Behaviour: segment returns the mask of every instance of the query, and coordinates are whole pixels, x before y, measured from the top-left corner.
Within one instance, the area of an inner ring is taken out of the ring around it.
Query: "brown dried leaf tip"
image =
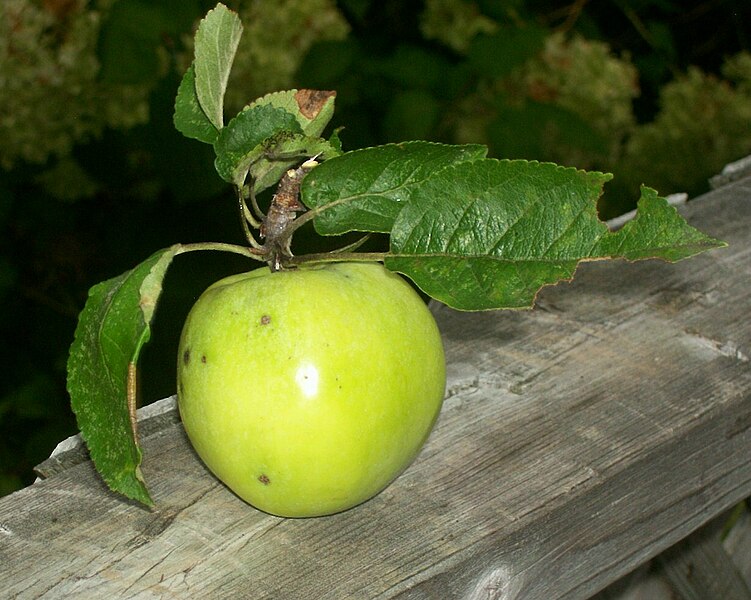
[[[295,99],[302,115],[311,120],[315,119],[329,99],[336,96],[336,92],[319,90],[301,89],[296,92]]]

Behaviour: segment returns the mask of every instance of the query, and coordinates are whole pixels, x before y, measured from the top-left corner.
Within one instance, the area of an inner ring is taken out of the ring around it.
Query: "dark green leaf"
[[[641,215],[631,225],[613,233],[597,218],[596,203],[610,175],[561,167],[548,163],[483,160],[445,168],[413,190],[410,201],[398,215],[391,234],[391,250],[385,261],[387,268],[406,274],[427,294],[457,309],[472,310],[530,307],[540,287],[572,277],[581,260],[622,257],[632,259],[655,257],[676,260],[723,244],[704,235],[687,225],[680,216],[651,190],[644,190]]]
[[[389,232],[398,213],[410,199],[411,193],[445,166],[483,158],[487,148],[479,145],[451,146],[426,142],[407,142],[354,151],[325,162],[310,173],[303,182],[302,199],[305,205],[320,212],[314,222],[317,231],[324,235],[342,234],[351,231]]]
[[[220,3],[201,20],[195,36],[195,89],[201,108],[215,128],[219,130],[223,128],[223,102],[230,71],[243,29],[238,15]]]
[[[726,246],[725,243],[711,238],[689,225],[680,215],[677,210],[658,194],[654,189],[643,186],[637,208],[637,216],[625,224],[622,228],[603,237],[597,247],[591,252],[598,255],[609,257],[622,257],[632,261],[651,258],[659,258],[672,262],[687,258],[709,249]]]
[[[281,108],[276,108],[269,104],[263,104],[246,108],[227,124],[220,132],[214,146],[216,154],[215,167],[220,176],[225,180],[238,186],[242,186],[250,166],[261,158],[265,149],[263,142],[281,133],[299,134],[303,131],[294,115]]]
[[[343,152],[343,148],[341,140],[339,136],[339,132],[343,129],[340,127],[334,130],[329,139],[329,142],[336,151],[340,154]]]
[[[250,165],[249,174],[254,180],[254,189],[257,193],[276,183],[289,168],[299,163],[301,158],[313,156],[320,153],[325,159],[339,154],[331,144],[319,138],[333,115],[336,95],[334,92],[303,89],[299,90],[294,89],[271,93],[251,103],[248,108],[267,105],[282,109],[294,115],[302,130],[303,135],[286,133],[269,145],[266,155]]]
[[[213,144],[218,136],[218,130],[211,122],[199,103],[195,88],[195,73],[194,68],[192,64],[184,75],[179,87],[175,102],[175,107],[173,120],[175,128],[186,137],[193,138],[203,142]]]
[[[249,171],[254,181],[254,189],[257,193],[277,183],[285,171],[294,165],[300,163],[302,158],[315,156],[325,161],[342,153],[329,141],[319,137],[313,137],[302,134],[291,134],[284,131],[263,142],[263,156],[280,157],[296,157],[292,160],[261,158],[252,164]]]
[[[148,505],[154,504],[147,491],[140,469],[141,455],[135,432],[134,373],[140,350],[150,337],[150,325],[160,293],[165,272],[180,247],[176,245],[156,253],[132,270],[95,286],[90,291],[88,301],[80,316],[68,361],[68,389],[81,433],[88,446],[93,463],[110,488],[130,498]]]

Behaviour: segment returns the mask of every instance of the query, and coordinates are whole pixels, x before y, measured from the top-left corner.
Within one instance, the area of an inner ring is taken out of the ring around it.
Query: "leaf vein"
[[[502,232],[500,236],[489,252],[493,254],[497,253],[501,245],[506,238],[519,224],[529,213],[534,207],[540,203],[540,196],[538,195],[532,201],[527,203],[523,210],[517,218],[507,226],[506,230]]]

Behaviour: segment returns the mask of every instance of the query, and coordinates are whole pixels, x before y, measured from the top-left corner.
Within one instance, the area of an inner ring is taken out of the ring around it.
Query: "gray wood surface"
[[[449,373],[447,398],[437,427],[417,461],[388,489],[366,504],[336,516],[291,521],[265,515],[244,504],[210,475],[192,452],[177,421],[167,418],[144,437],[144,473],[159,507],[151,512],[108,493],[87,460],[79,460],[48,471],[49,478],[0,500],[0,598],[84,598],[465,599],[469,600],[587,598],[671,546],[751,493],[751,180],[743,178],[688,204],[684,213],[705,231],[730,242],[731,246],[673,265],[660,262],[599,262],[582,265],[574,281],[543,290],[536,311],[459,313],[440,307],[434,310],[446,344]]]
[[[722,525],[721,520],[714,528],[711,524],[697,531],[658,556],[657,560],[673,589],[685,600],[703,600],[707,599],[730,600],[751,600],[751,591],[723,546],[721,539]]]

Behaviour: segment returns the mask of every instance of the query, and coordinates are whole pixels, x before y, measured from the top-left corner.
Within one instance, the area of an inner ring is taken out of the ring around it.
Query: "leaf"
[[[230,71],[243,29],[241,22],[236,13],[220,3],[201,20],[195,36],[195,87],[198,100],[203,111],[217,130],[221,130],[223,126],[223,102]]]
[[[349,152],[323,163],[306,176],[302,188],[302,202],[311,209],[319,209],[320,214],[314,220],[316,231],[324,235],[335,235],[352,231],[389,232],[400,210],[409,202],[413,190],[419,187],[439,170],[450,165],[483,158],[487,148],[479,145],[453,146],[418,141],[399,144],[392,144]]]
[[[344,128],[338,126],[333,132],[329,138],[329,142],[340,155],[343,151],[342,143],[338,133]]]
[[[180,84],[176,98],[173,120],[175,128],[185,136],[207,143],[213,144],[218,136],[218,130],[209,119],[199,103],[195,87],[195,68],[192,64],[186,71]]]
[[[336,95],[335,91],[327,91],[303,89],[299,90],[295,89],[270,93],[253,101],[247,108],[264,105],[269,105],[277,108],[281,108],[295,116],[299,123],[304,134],[315,137],[320,136],[333,115]]]
[[[633,260],[649,257],[676,260],[725,244],[706,236],[690,226],[652,190],[644,188],[638,218],[618,232],[611,232],[597,216],[596,203],[610,175],[561,167],[548,163],[486,159],[445,168],[413,190],[410,201],[398,215],[391,233],[391,249],[384,262],[388,268],[406,274],[427,294],[457,309],[476,310],[531,307],[539,288],[572,277],[579,261],[621,257]]]
[[[108,486],[113,490],[149,506],[153,505],[140,470],[141,454],[135,429],[135,369],[140,350],[150,337],[150,326],[166,270],[181,246],[175,245],[156,253],[132,270],[92,287],[86,305],[80,315],[68,361],[68,389],[81,433],[88,446],[92,460]]]
[[[270,105],[260,105],[244,109],[221,130],[214,146],[216,155],[215,166],[218,173],[223,179],[240,187],[244,182],[250,166],[261,157],[264,151],[263,142],[283,132],[293,134],[303,132],[295,116],[281,108],[276,108]]]
[[[319,137],[313,137],[302,134],[291,134],[284,131],[263,142],[262,156],[294,156],[295,160],[273,160],[262,158],[250,165],[249,173],[254,179],[254,190],[256,194],[273,185],[279,181],[284,172],[296,164],[300,163],[303,157],[318,157],[322,160],[328,160],[341,154],[340,150],[329,141]]]
[[[709,249],[726,246],[726,243],[711,238],[689,225],[680,215],[674,206],[672,206],[653,189],[643,186],[637,208],[636,217],[625,224],[622,228],[603,237],[594,252],[607,257],[619,256],[632,261],[651,258],[659,258],[672,262],[684,259]]]
[[[264,105],[280,108],[294,115],[302,130],[302,136],[290,136],[284,143],[269,147],[267,151],[279,157],[286,156],[293,157],[288,160],[262,158],[250,166],[249,174],[254,180],[254,191],[258,193],[276,183],[289,168],[300,162],[301,158],[323,153],[325,159],[339,154],[332,145],[319,138],[333,115],[336,93],[332,91],[325,91],[305,89],[275,92],[262,97],[250,104],[249,108]]]

